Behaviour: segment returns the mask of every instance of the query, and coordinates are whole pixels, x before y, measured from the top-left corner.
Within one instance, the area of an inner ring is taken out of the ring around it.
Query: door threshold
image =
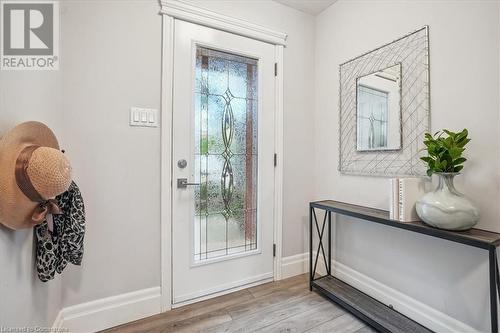
[[[245,282],[234,287],[222,288],[217,291],[213,292],[211,291],[199,292],[197,296],[190,295],[188,296],[180,297],[180,301],[172,304],[172,309],[178,308],[187,305],[199,302],[220,296],[221,296],[238,291],[274,281],[273,273],[271,273],[249,279]],[[185,299],[189,297],[186,301]]]

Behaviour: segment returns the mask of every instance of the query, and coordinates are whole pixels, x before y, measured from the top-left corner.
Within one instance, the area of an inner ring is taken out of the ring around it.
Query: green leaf
[[[433,170],[431,169],[427,169],[427,172],[426,172],[429,177],[432,176],[433,172]]]
[[[463,152],[462,148],[457,147],[453,147],[449,149],[449,154],[453,160],[461,156],[462,152]]]
[[[464,163],[466,160],[467,162],[467,159],[462,157],[458,158],[454,160],[453,159],[453,164],[456,165],[458,165]]]
[[[462,132],[458,134],[457,134],[456,138],[455,138],[457,142],[459,142],[466,138],[467,138],[467,134],[466,132]]]
[[[425,162],[429,163],[432,159],[431,157],[427,156],[425,157],[424,157],[419,158]]]
[[[454,139],[456,135],[457,134],[446,129],[443,129],[443,133],[444,132],[449,135],[449,137],[453,138]]]
[[[458,165],[460,166],[456,166],[453,171],[456,172],[458,172],[462,170],[463,169],[463,165]]]
[[[428,162],[429,168],[434,169],[435,165],[435,160],[431,160]]]
[[[443,143],[446,148],[451,148],[453,144],[453,138],[450,136],[446,138]]]
[[[461,140],[458,144],[459,147],[463,147],[472,140],[468,138],[466,139]]]
[[[433,156],[436,155],[436,145],[433,143],[428,146],[428,151],[429,155]]]

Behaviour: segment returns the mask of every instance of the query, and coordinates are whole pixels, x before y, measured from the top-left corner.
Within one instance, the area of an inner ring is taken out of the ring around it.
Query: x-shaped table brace
[[[322,254],[326,269],[329,276],[331,273],[331,212],[325,211],[322,223],[320,228],[317,216],[316,217],[315,209],[311,207],[310,210],[310,260],[310,279],[311,283],[314,279],[319,257],[320,253]],[[319,243],[317,249],[313,267],[312,263],[313,231],[313,220],[315,227],[316,231],[319,237]],[[325,230],[326,223],[328,225],[328,261],[325,251],[323,243],[323,237]],[[310,287],[312,291],[312,286],[310,286]]]

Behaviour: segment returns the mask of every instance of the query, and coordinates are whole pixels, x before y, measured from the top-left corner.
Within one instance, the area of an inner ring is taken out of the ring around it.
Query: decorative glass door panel
[[[257,167],[258,146],[257,137],[257,108],[258,60],[198,46],[196,50],[196,71],[194,119],[194,140],[195,144],[194,169],[195,182],[200,184],[194,191],[194,258],[195,262],[256,250],[257,246]]]

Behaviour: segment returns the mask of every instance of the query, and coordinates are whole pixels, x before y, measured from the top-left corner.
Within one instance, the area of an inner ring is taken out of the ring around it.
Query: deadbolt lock
[[[179,168],[184,169],[187,165],[187,161],[184,159],[180,159],[177,163],[177,164]]]

